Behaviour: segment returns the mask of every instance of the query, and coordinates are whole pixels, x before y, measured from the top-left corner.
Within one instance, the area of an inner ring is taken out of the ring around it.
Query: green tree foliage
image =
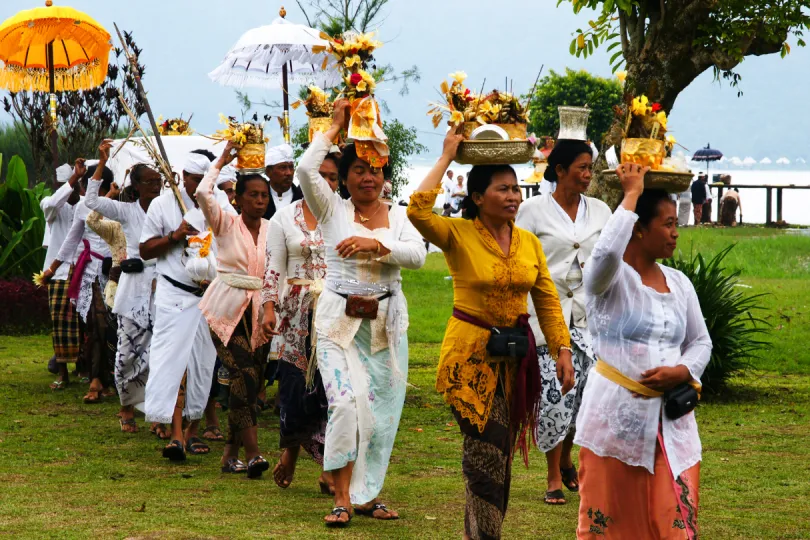
[[[10,161],[5,183],[0,184],[0,278],[17,277],[30,278],[32,274],[40,271],[44,262],[45,249],[42,245],[45,227],[44,215],[40,207],[40,201],[50,193],[40,181],[32,190],[28,188],[28,175],[22,159],[15,155]]]
[[[665,264],[683,272],[694,285],[712,342],[712,353],[710,361],[701,379],[705,390],[711,393],[717,393],[723,389],[730,378],[740,373],[749,366],[750,360],[766,349],[769,344],[761,339],[769,333],[769,326],[757,313],[762,310],[759,300],[763,295],[746,295],[736,287],[740,271],[730,271],[723,266],[723,260],[734,247],[732,244],[707,261],[699,253],[690,259],[668,259]]]
[[[599,46],[607,45],[614,71],[626,62],[628,75],[626,91],[630,94],[644,93],[653,101],[660,102],[666,111],[670,111],[679,93],[704,71],[711,68],[716,76],[727,80],[737,88],[742,77],[734,70],[746,57],[780,53],[783,57],[791,51],[787,39],[794,38],[799,46],[804,46],[803,34],[810,22],[810,0],[775,0],[771,1],[725,0],[558,0],[558,5],[570,1],[576,14],[587,8],[595,11],[597,16],[589,22],[587,27],[578,29],[570,45],[570,53],[587,57]]]
[[[578,72],[567,68],[565,74],[559,74],[553,71],[541,79],[529,103],[529,131],[539,135],[555,137],[559,129],[558,106],[582,106],[586,104],[592,109],[588,127],[588,137],[598,145],[610,128],[614,118],[613,107],[622,103],[622,86],[618,80],[594,76],[583,70]]]

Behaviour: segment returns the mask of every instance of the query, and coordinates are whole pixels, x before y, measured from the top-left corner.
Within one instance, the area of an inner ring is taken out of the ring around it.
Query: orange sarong
[[[580,501],[577,539],[592,539],[596,538],[654,540],[663,539],[694,540],[698,538],[697,519],[700,463],[683,472],[677,479],[673,479],[659,433],[654,466],[655,474],[650,474],[645,467],[632,466],[612,457],[601,457],[586,448],[581,448],[579,456]]]

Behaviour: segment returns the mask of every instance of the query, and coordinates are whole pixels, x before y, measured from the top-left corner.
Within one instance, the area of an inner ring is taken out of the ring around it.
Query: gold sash
[[[603,360],[599,358],[594,368],[596,372],[611,381],[634,393],[647,397],[653,398],[662,397],[664,393],[647,387],[623,374],[617,369]],[[702,386],[692,379],[688,384],[696,389],[700,398]]]

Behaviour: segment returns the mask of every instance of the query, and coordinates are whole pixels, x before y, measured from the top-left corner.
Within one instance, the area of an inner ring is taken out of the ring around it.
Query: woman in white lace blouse
[[[274,470],[274,479],[279,487],[286,489],[292,482],[301,447],[319,464],[323,465],[324,440],[328,405],[321,377],[316,365],[311,364],[313,343],[312,320],[326,275],[326,249],[322,230],[305,200],[299,200],[277,212],[271,221],[267,242],[267,264],[262,296],[264,308],[263,325],[270,325],[279,332],[275,337],[279,362],[276,375],[279,384],[280,432],[279,446],[283,451]],[[318,170],[334,192],[337,188],[339,159],[336,154],[328,154]],[[335,494],[331,473],[323,472],[319,481],[323,494]]]
[[[348,127],[349,101],[339,99],[335,104],[333,126],[325,133],[316,134],[296,171],[306,202],[322,229],[326,249],[327,275],[315,318],[317,361],[329,403],[329,418],[325,435],[324,469],[333,473],[335,484],[335,508],[325,519],[328,526],[345,526],[351,518],[351,510],[378,519],[396,519],[399,515],[377,500],[384,481],[404,402],[408,363],[407,331],[408,325],[407,303],[401,289],[401,268],[419,269],[425,262],[426,250],[421,236],[407,218],[404,207],[390,206],[379,200],[384,181],[383,171],[362,160],[353,145],[346,146],[341,161],[339,173],[350,196],[346,201],[317,173],[339,131]]]
[[[697,384],[711,356],[711,342],[694,287],[683,273],[657,263],[657,259],[672,257],[678,236],[676,206],[664,191],[643,189],[643,177],[647,170],[633,164],[622,164],[618,171],[626,196],[604,228],[584,272],[588,324],[598,362],[590,373],[576,424],[575,443],[581,446],[580,459],[581,498],[577,538],[605,535],[609,538],[696,538],[701,447],[694,411],[673,420],[663,413],[663,397],[642,398],[664,392],[688,383]]]

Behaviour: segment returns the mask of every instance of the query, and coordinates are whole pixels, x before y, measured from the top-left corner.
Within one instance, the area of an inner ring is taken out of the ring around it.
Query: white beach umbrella
[[[767,157],[765,157],[758,163],[765,165],[769,165],[773,163],[771,159]]]
[[[224,86],[243,88],[282,89],[285,120],[285,139],[289,140],[289,83],[316,84],[326,89],[337,85],[341,80],[341,76],[333,66],[322,70],[328,59],[328,42],[320,37],[320,32],[306,26],[292,23],[283,18],[286,14],[282,7],[281,17],[275,19],[272,24],[247,31],[227,53],[222,63],[208,75],[212,80]]]
[[[741,166],[743,162],[742,161],[739,157],[735,156],[733,156],[733,157],[729,159],[729,161],[732,165],[737,166]]]
[[[795,162],[798,164],[806,164],[806,160],[804,158],[800,157],[798,158],[797,158]]]
[[[748,156],[742,161],[742,165],[745,166],[749,167],[757,164],[757,161],[752,157]]]
[[[777,164],[782,165],[788,165],[790,164],[790,160],[785,157],[780,157],[776,162]]]

